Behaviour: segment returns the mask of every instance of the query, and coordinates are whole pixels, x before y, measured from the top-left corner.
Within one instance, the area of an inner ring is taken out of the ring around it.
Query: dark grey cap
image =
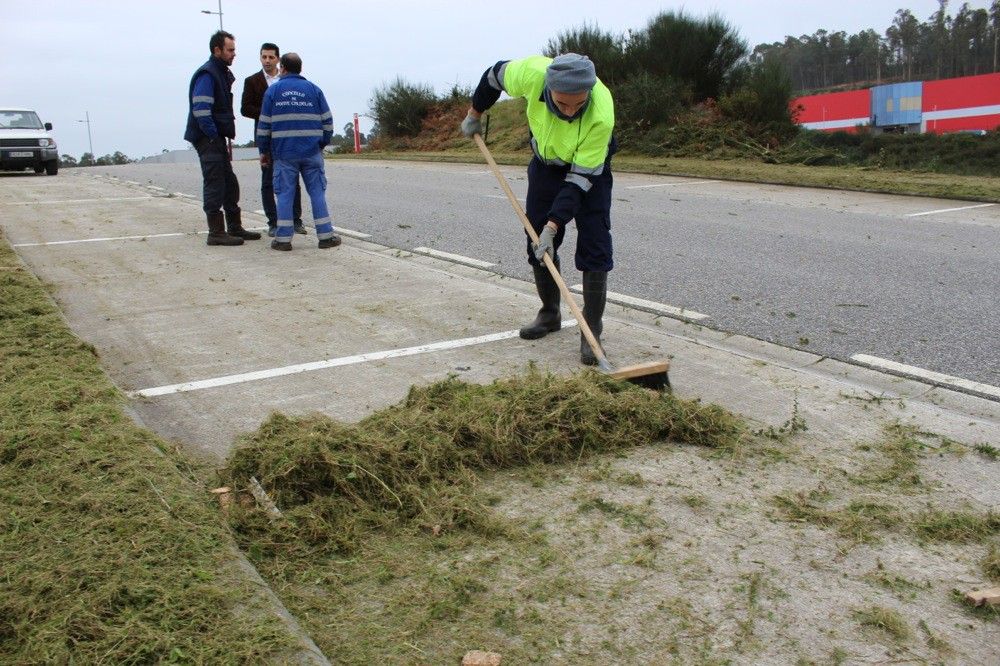
[[[585,56],[573,53],[567,53],[557,56],[546,69],[546,85],[552,92],[567,93],[579,93],[589,91],[597,81],[594,64]]]

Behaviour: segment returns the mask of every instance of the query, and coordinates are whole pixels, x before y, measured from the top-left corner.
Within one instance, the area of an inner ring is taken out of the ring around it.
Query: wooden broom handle
[[[559,272],[550,254],[546,252],[543,256],[543,260],[579,325],[581,331],[599,362],[599,366],[603,369],[609,365],[605,355],[566,284]],[[480,134],[476,133],[473,137],[482,154],[518,216],[527,234],[536,246],[539,242],[539,238],[507,181],[502,174]]]

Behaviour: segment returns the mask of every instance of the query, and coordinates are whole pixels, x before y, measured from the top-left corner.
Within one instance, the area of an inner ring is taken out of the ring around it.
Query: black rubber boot
[[[560,292],[558,287],[545,265],[533,267],[536,289],[542,303],[542,307],[537,314],[533,322],[518,331],[521,338],[530,340],[542,338],[549,333],[557,331],[561,329]]]
[[[583,298],[584,302],[583,311],[584,318],[600,345],[600,338],[603,328],[602,320],[606,302],[607,284],[607,272],[583,272]],[[598,365],[598,360],[586,339],[581,332],[581,362],[586,365]]]
[[[242,227],[241,216],[241,211],[233,213],[226,213],[225,216],[229,236],[238,237],[247,240],[258,240],[262,237],[260,233],[246,230]]]
[[[212,213],[207,213],[207,222],[209,230],[206,243],[211,246],[235,246],[244,244],[243,238],[231,236],[226,233],[224,215],[220,210]]]

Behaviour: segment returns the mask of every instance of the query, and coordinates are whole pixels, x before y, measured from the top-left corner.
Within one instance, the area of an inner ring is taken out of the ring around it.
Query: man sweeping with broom
[[[542,261],[547,251],[558,268],[558,253],[568,222],[575,220],[578,236],[574,263],[583,276],[583,315],[599,344],[607,289],[607,273],[613,268],[610,217],[613,179],[609,162],[617,147],[613,138],[614,108],[611,92],[596,76],[594,65],[586,56],[568,53],[553,59],[541,56],[499,62],[487,69],[473,95],[470,109],[460,128],[468,138],[482,132],[480,117],[499,99],[501,92],[527,99],[527,116],[534,156],[529,165],[526,215],[539,238],[537,245],[528,239],[527,252],[542,306],[533,322],[519,330],[523,339],[538,339],[561,328],[560,289]],[[581,363],[595,366],[599,359],[581,334]]]

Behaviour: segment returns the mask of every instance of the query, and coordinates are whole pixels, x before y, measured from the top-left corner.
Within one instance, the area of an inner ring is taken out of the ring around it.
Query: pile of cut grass
[[[255,615],[254,589],[233,571],[231,538],[204,490],[192,479],[189,464],[152,434],[137,427],[122,411],[121,397],[102,372],[94,349],[71,334],[46,292],[0,236],[0,572],[0,663],[144,663],[177,661],[203,663],[256,661],[289,648],[291,640],[272,614]]]
[[[293,419],[277,413],[237,445],[221,475],[225,484],[246,489],[251,476],[258,478],[305,542],[351,551],[372,528],[409,522],[437,529],[464,528],[491,529],[490,510],[473,493],[480,473],[538,464],[575,461],[589,455],[613,452],[666,440],[702,446],[735,448],[749,432],[742,421],[720,407],[648,391],[589,371],[565,379],[531,369],[523,376],[496,381],[489,386],[474,385],[450,378],[428,386],[412,388],[406,399],[355,424],[342,424],[321,415]]]

